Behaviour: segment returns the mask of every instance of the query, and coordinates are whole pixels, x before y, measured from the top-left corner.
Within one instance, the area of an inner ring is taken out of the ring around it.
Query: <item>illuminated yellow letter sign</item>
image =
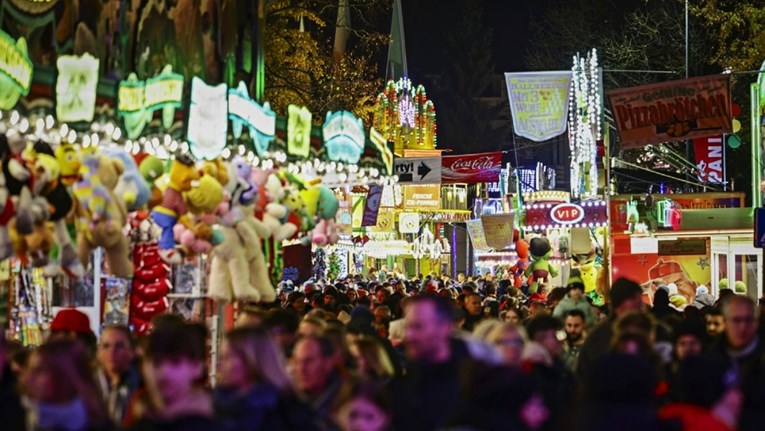
[[[31,85],[33,70],[33,65],[28,55],[26,42],[24,38],[19,38],[17,42],[6,33],[0,30],[0,109],[12,109],[15,105],[21,95],[27,95]]]
[[[95,110],[96,96],[99,68],[99,60],[87,53],[82,56],[60,56],[57,61],[58,75],[56,83],[56,114],[59,121],[66,122],[92,121]]]
[[[295,156],[306,158],[310,155],[310,142],[312,114],[306,107],[298,107],[295,105],[288,105],[288,127],[287,139],[288,153]]]

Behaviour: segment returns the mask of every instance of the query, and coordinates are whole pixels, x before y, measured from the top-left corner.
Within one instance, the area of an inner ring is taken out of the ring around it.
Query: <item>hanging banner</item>
[[[715,183],[717,184],[725,182],[724,156],[724,145],[722,136],[713,136],[711,137],[694,139],[694,149],[698,180],[703,183]]]
[[[514,224],[514,213],[506,213],[504,214],[499,214],[485,215],[481,216],[481,221],[487,244],[490,248],[497,250],[507,248],[513,244]]]
[[[299,244],[287,246],[282,248],[283,262],[283,271],[281,280],[290,280],[296,285],[301,284],[309,279],[312,274],[312,257],[311,246],[307,246]]]
[[[502,163],[502,152],[447,156],[442,156],[441,163],[441,182],[444,184],[459,183],[479,183],[498,182]]]
[[[370,185],[365,202],[365,206],[361,224],[362,227],[370,226],[374,226],[377,224],[378,214],[382,196],[383,186],[379,185]]]
[[[474,220],[466,220],[466,224],[473,248],[476,253],[483,253],[487,252],[491,249],[486,242],[486,238],[483,229],[482,221],[479,218]]]
[[[393,232],[394,222],[395,218],[394,217],[395,213],[391,210],[378,212],[376,225],[372,226],[371,231],[377,233],[388,233]]]
[[[228,116],[232,123],[232,134],[236,139],[240,138],[244,127],[248,128],[250,138],[252,139],[256,152],[260,157],[264,156],[271,142],[275,138],[276,126],[276,113],[270,108],[270,104],[266,102],[262,106],[250,97],[245,83],[241,80],[237,87],[228,90]]]
[[[613,90],[607,92],[621,141],[621,149],[637,148],[653,144],[681,141],[702,137],[718,135],[732,132],[730,85],[730,75],[714,75]]]
[[[120,82],[118,88],[118,101],[117,105],[118,115],[123,117],[128,138],[135,139],[139,137],[144,128],[152,119],[154,112],[158,109],[162,109],[162,124],[165,129],[169,129],[172,125],[174,119],[175,109],[182,107],[184,80],[183,75],[172,72],[172,66],[167,64],[160,74],[145,81],[138,80],[136,73],[131,73],[126,80]]]
[[[329,160],[338,162],[351,163],[358,163],[364,150],[365,140],[365,134],[362,120],[355,117],[352,113],[345,111],[340,111],[333,113],[331,111],[327,113],[326,120],[322,127],[322,132],[324,140],[324,144]]]
[[[568,71],[551,71],[543,72],[505,73],[508,95],[515,134],[537,142],[541,142],[562,134],[566,131],[568,116],[568,104],[572,73]]]
[[[196,158],[201,159],[212,160],[220,155],[226,144],[228,123],[227,118],[227,87],[225,83],[214,86],[208,85],[198,77],[193,77],[191,88],[191,99],[188,118],[187,139],[191,151]]]
[[[404,198],[403,207],[410,210],[427,209],[441,209],[441,194],[440,196],[441,186],[438,184],[433,184],[431,185],[409,185],[403,186]]]
[[[310,154],[310,141],[312,114],[306,107],[299,107],[295,105],[289,105],[288,109],[287,144],[288,154],[306,159]]]
[[[58,57],[57,62],[58,75],[56,82],[56,114],[58,121],[63,123],[72,122],[89,122],[93,120],[95,109],[99,69],[99,60],[88,53],[81,56],[64,55]]]
[[[33,64],[28,55],[27,43],[23,37],[15,40],[6,33],[0,30],[0,109],[10,110],[14,108],[19,99],[22,95],[26,96],[31,86],[33,71]]]

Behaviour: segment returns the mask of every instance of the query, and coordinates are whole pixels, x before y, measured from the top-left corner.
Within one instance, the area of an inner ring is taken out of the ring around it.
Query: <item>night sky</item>
[[[404,14],[407,57],[411,76],[416,82],[418,74],[438,73],[440,46],[443,37],[459,17],[458,12],[466,0],[401,0]],[[493,60],[497,73],[527,70],[524,61],[530,35],[529,22],[532,9],[531,2],[524,0],[483,0],[484,9],[483,22],[493,30]]]

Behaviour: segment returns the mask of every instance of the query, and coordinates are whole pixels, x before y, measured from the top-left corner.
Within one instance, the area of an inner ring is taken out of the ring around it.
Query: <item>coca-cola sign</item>
[[[442,157],[442,167],[441,171],[442,183],[474,183],[497,182],[500,174],[502,161],[502,152],[494,152],[492,153],[485,153],[465,155],[445,156]]]

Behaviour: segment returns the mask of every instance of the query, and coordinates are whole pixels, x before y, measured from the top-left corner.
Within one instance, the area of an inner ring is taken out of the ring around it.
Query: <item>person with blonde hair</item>
[[[377,339],[367,336],[361,336],[350,343],[350,351],[355,361],[358,374],[369,380],[380,383],[387,383],[394,375],[394,367],[389,356],[384,347]]]
[[[24,390],[29,399],[29,414],[30,428],[37,431],[58,430],[83,431],[109,429],[111,425],[96,382],[88,351],[82,343],[73,339],[57,339],[46,342],[31,354],[27,371],[24,377]]]
[[[524,349],[527,344],[527,337],[525,329],[521,326],[507,322],[503,322],[498,325],[495,325],[486,339],[497,348],[501,355],[503,364],[512,367],[520,367],[523,360]]]
[[[316,422],[308,407],[300,403],[297,399],[294,383],[287,370],[285,358],[282,351],[269,332],[262,328],[235,328],[227,334],[221,346],[218,371],[218,385],[214,392],[214,405],[216,413],[225,431],[250,430],[315,429]]]

